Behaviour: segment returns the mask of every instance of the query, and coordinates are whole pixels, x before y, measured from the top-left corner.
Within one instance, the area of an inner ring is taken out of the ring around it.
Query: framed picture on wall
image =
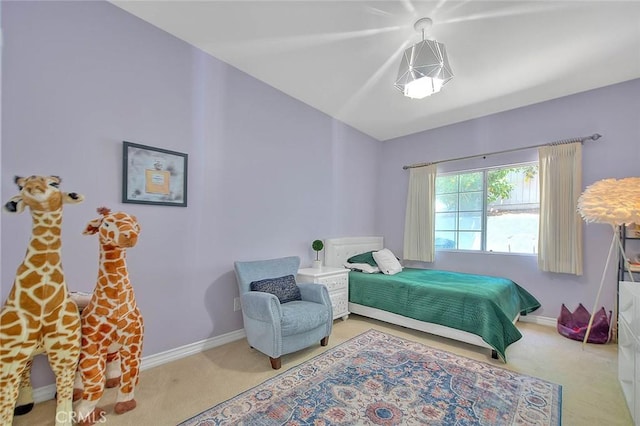
[[[123,178],[122,203],[129,203],[148,204],[183,207],[187,207],[187,176],[188,158],[187,154],[149,146],[123,141]]]

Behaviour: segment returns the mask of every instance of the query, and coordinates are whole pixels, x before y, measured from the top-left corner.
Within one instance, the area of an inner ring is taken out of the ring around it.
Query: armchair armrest
[[[324,285],[315,283],[299,283],[298,286],[300,290],[302,300],[323,304],[331,306],[331,300],[330,300],[327,288]]]
[[[243,293],[241,296],[241,301],[243,314],[250,318],[261,321],[273,323],[279,323],[282,316],[282,313],[280,303],[278,299],[275,295],[269,293],[256,291]]]

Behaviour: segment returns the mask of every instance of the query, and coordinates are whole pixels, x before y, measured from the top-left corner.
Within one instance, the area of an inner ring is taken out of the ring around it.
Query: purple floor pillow
[[[590,313],[581,303],[572,314],[563,303],[557,322],[557,329],[560,334],[566,337],[574,340],[583,341],[590,319]],[[587,342],[592,343],[603,344],[608,342],[609,338],[611,310],[608,317],[604,307],[603,307],[595,314]]]

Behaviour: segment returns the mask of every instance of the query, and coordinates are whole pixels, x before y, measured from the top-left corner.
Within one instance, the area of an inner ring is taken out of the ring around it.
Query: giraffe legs
[[[0,425],[11,425],[14,414],[14,409],[18,399],[21,380],[31,358],[38,346],[36,341],[30,341],[25,338],[28,334],[26,330],[33,329],[35,325],[30,317],[23,315],[20,311],[9,305],[5,305],[0,314],[0,384]],[[17,341],[21,344],[16,344],[16,336],[23,337]]]
[[[0,425],[11,425],[14,413],[14,407],[19,395],[20,378],[29,358],[28,350],[22,350],[17,356],[13,357],[12,361],[5,360],[4,356],[0,357],[0,362],[2,365],[0,379],[3,385],[0,388]]]
[[[68,300],[67,304],[59,311],[57,322],[50,327],[45,327],[44,347],[49,359],[49,364],[55,375],[56,379],[57,401],[55,421],[56,426],[71,426],[75,418],[72,405],[74,378],[80,351],[80,320],[76,304]]]
[[[118,350],[119,350],[119,345],[115,344],[109,345],[106,362],[106,377],[105,388],[111,388],[118,387],[120,383],[121,369],[120,358]],[[75,378],[73,396],[73,402],[82,399],[84,387],[82,380],[82,375],[80,369],[78,369]]]
[[[121,368],[120,356],[117,348],[111,348],[116,345],[110,345],[107,356],[106,373],[106,377],[105,388],[112,388],[120,386]]]
[[[127,329],[127,336],[120,350],[121,362],[121,385],[117,397],[117,401],[114,410],[117,414],[122,414],[135,408],[137,404],[134,398],[134,390],[138,383],[142,350],[142,345],[143,331],[144,327],[142,318],[137,308],[128,319],[132,321],[131,325]]]
[[[96,335],[83,335],[83,343],[79,363],[79,368],[82,380],[83,389],[82,398],[76,408],[77,417],[80,424],[94,424],[90,422],[84,420],[89,419],[96,413],[96,406],[104,391],[104,374],[106,367],[107,347],[91,340],[96,339]]]
[[[31,357],[27,362],[20,377],[19,392],[14,410],[14,416],[18,416],[26,414],[31,411],[34,405],[33,395],[33,391],[31,383],[31,371],[33,360]]]

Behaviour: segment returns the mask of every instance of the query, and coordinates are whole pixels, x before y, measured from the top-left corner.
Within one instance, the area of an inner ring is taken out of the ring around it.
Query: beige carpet
[[[562,424],[566,426],[601,425],[633,425],[617,379],[617,346],[613,344],[605,345],[588,344],[583,351],[581,343],[560,336],[554,328],[528,323],[517,323],[524,337],[507,350],[508,365],[491,359],[487,350],[353,315],[346,321],[336,320],[329,346],[334,346],[368,329],[373,328],[478,360],[497,364],[509,369],[563,385]],[[109,412],[106,424],[110,426],[125,425],[174,425],[267,379],[324,351],[323,347],[317,346],[283,357],[281,370],[271,370],[268,358],[249,347],[244,339],[158,367],[143,371],[136,395],[138,406],[134,411],[118,416],[112,412],[115,399],[115,389],[107,390],[100,405]],[[54,425],[55,405],[53,401],[37,404],[32,412],[15,420],[14,426]]]

